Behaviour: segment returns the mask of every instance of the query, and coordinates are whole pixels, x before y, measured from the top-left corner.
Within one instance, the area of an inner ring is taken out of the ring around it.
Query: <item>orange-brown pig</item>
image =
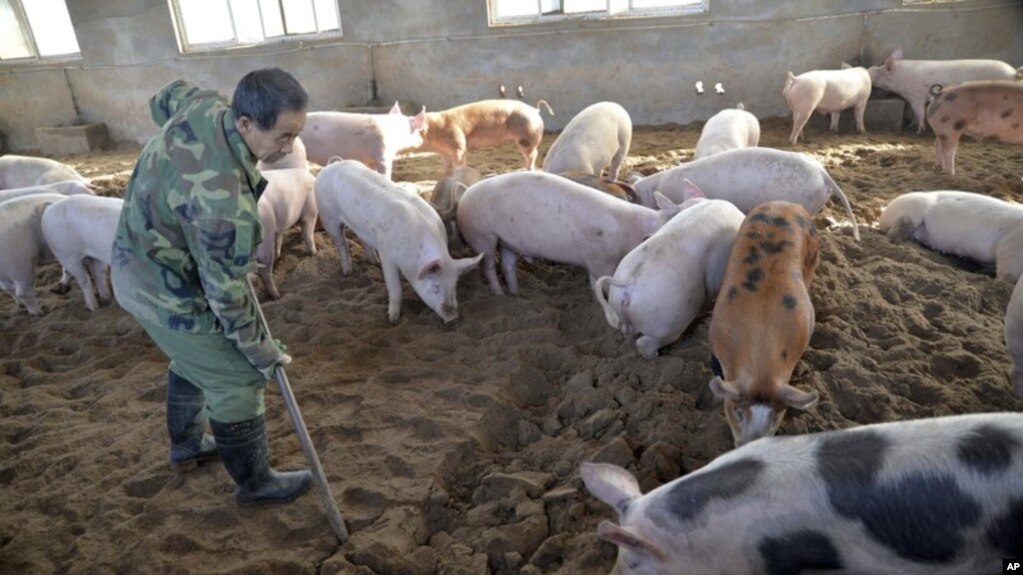
[[[818,393],[800,391],[789,384],[793,369],[808,346],[814,323],[814,310],[808,292],[818,258],[819,242],[816,229],[808,212],[797,204],[775,201],[760,205],[749,213],[740,228],[733,245],[719,294],[714,308],[708,336],[716,375],[709,383],[713,393],[724,400],[724,411],[737,446],[776,433],[787,408],[807,409],[818,401]]]

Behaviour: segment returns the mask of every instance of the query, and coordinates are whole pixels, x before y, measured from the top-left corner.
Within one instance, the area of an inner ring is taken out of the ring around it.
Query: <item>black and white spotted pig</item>
[[[600,538],[618,545],[618,575],[749,574],[848,573],[878,575],[955,575],[1000,573],[1003,558],[1023,557],[1023,413],[994,413],[953,416],[873,425],[808,435],[764,438],[722,455],[701,469],[643,495],[631,474],[615,465],[583,463],[582,478],[590,492],[619,511],[619,525],[605,520],[597,527]]]

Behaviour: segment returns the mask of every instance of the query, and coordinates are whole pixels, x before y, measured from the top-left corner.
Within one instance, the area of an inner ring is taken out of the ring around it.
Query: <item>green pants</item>
[[[202,389],[206,398],[206,411],[210,419],[225,423],[234,423],[251,419],[265,413],[264,392],[267,380],[246,358],[223,333],[205,334],[193,334],[170,329],[145,322],[139,322],[165,355],[171,359],[170,370]]]

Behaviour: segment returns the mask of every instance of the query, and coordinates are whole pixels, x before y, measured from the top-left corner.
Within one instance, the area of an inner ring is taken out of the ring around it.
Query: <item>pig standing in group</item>
[[[785,575],[832,572],[868,575],[951,575],[1000,573],[1004,558],[1020,558],[1023,543],[1023,413],[984,413],[885,423],[805,435],[761,439],[720,456],[702,468],[644,494],[630,472],[610,464],[582,463],[581,476],[589,492],[618,511],[618,523],[601,521],[597,536],[618,546],[616,575]]]
[[[9,200],[0,204],[0,246],[4,246],[0,253],[0,287],[11,295],[21,304],[25,306],[31,315],[39,315],[42,311],[35,298],[34,279],[37,264],[53,261],[54,257],[47,244],[42,232],[41,221],[44,211],[51,205],[68,197],[58,194],[35,194]]]
[[[960,137],[964,135],[978,139],[992,139],[999,142],[1023,145],[1023,81],[981,81],[964,83],[944,89],[940,86],[933,87],[931,92],[934,98],[927,108],[927,121],[937,137],[935,142],[937,162],[949,175],[955,175],[955,157]]]
[[[462,196],[467,189],[481,179],[479,172],[470,166],[456,166],[437,183],[429,197],[430,202],[437,212],[446,228],[449,245],[461,252],[464,246],[456,221],[457,208]]]
[[[626,109],[615,102],[600,102],[588,106],[571,119],[548,150],[543,163],[543,170],[553,174],[576,173],[600,176],[607,170],[607,178],[612,181],[618,178],[620,168],[629,151],[632,134],[632,121]]]
[[[94,311],[99,307],[94,291],[98,291],[101,302],[109,301],[111,297],[106,272],[111,262],[113,241],[124,200],[117,198],[83,195],[76,195],[50,205],[42,215],[41,224],[42,233],[50,250],[63,267],[65,273],[60,285],[65,288],[73,276],[82,291],[88,309]]]
[[[744,110],[744,106],[741,102],[736,108],[722,110],[707,120],[702,129],[700,137],[695,147],[693,159],[696,160],[729,150],[757,146],[760,138],[760,123],[754,115]]]
[[[543,172],[512,172],[485,179],[467,190],[458,206],[457,221],[464,238],[476,252],[483,255],[483,268],[493,294],[503,294],[496,272],[496,260],[499,249],[503,275],[511,294],[519,293],[515,267],[518,257],[542,259],[585,267],[594,286],[596,278],[613,273],[623,257],[678,213],[677,205],[657,193],[657,210],[621,201],[606,194],[556,175]]]
[[[268,170],[262,173],[269,183],[258,201],[259,218],[262,229],[262,240],[257,249],[257,261],[259,265],[259,274],[267,291],[273,299],[280,299],[280,293],[273,279],[273,269],[275,261],[281,252],[284,234],[286,230],[298,223],[301,223],[301,235],[310,254],[316,255],[314,235],[318,214],[316,199],[314,192],[315,178],[305,166],[296,168]]]
[[[830,114],[830,131],[838,132],[840,113],[849,108],[853,108],[857,129],[861,134],[865,133],[864,116],[865,110],[872,86],[870,73],[863,67],[853,67],[843,63],[841,70],[814,70],[796,76],[790,71],[782,93],[788,106],[793,113],[793,126],[789,141],[790,145],[795,145],[812,113],[816,111],[822,114]]]
[[[660,348],[677,340],[708,301],[717,296],[733,241],[744,218],[743,214],[731,203],[720,200],[706,200],[699,189],[690,184],[685,201],[680,207],[680,212],[622,259],[613,276],[603,276],[597,280],[596,289],[598,300],[610,325],[621,330],[627,339],[639,335],[636,344],[641,355],[647,359],[656,357]],[[604,298],[605,286],[608,292]]]
[[[970,259],[984,265],[994,265],[997,277],[1015,283],[1023,272],[1023,205],[1008,202],[984,195],[961,191],[920,191],[901,195],[892,200],[883,210],[879,222],[879,230],[894,241],[914,240],[936,251]]]
[[[445,172],[449,172],[454,166],[466,165],[468,151],[515,143],[523,157],[527,169],[534,170],[539,147],[544,131],[544,123],[539,111],[541,104],[551,116],[553,112],[545,101],[540,100],[535,108],[518,100],[484,100],[426,114],[421,150],[437,152],[443,157]]]
[[[811,214],[816,214],[833,194],[841,201],[852,221],[854,237],[859,240],[860,236],[855,216],[845,195],[820,163],[805,154],[760,147],[752,147],[725,151],[642,178],[633,184],[642,205],[653,207],[653,192],[658,191],[673,201],[681,201],[686,179],[697,185],[709,198],[729,201],[745,213],[768,201],[785,201],[799,204]]]
[[[0,190],[4,190],[16,188],[24,188],[71,180],[85,184],[89,184],[88,180],[76,172],[72,167],[52,159],[8,154],[0,157]]]
[[[81,181],[73,180],[62,181],[46,184],[0,190],[0,202],[29,195],[40,194],[59,194],[67,196],[78,195],[94,195],[94,189]]]
[[[925,127],[925,108],[931,87],[936,84],[949,85],[978,80],[1018,80],[1023,78],[1023,68],[1017,70],[1005,62],[994,60],[970,59],[946,60],[904,60],[902,50],[896,50],[888,57],[883,65],[869,67],[868,71],[873,87],[896,93],[908,102],[912,110],[917,127],[917,133],[922,133]]]
[[[714,307],[708,335],[715,377],[708,383],[714,394],[724,400],[724,412],[737,446],[776,433],[788,407],[807,410],[819,401],[817,391],[804,392],[789,384],[794,368],[808,346],[814,325],[814,309],[808,292],[818,259],[819,243],[817,232],[808,212],[798,205],[786,202],[768,202],[751,211],[743,222],[731,250],[721,289]]]
[[[349,227],[370,250],[377,250],[388,292],[388,319],[395,324],[400,316],[402,274],[408,280],[421,299],[447,323],[458,318],[456,284],[459,276],[477,266],[482,256],[454,260],[449,255],[444,226],[439,216],[426,200],[355,161],[339,161],[326,166],[316,178],[315,193],[321,222],[339,250],[343,274],[348,275],[352,270],[351,258],[343,230]]]
[[[388,114],[368,114],[325,111],[308,113],[305,125],[300,135],[305,147],[308,160],[324,166],[334,157],[359,161],[391,179],[394,158],[403,151],[419,147],[422,143],[427,114],[424,109],[414,117],[404,116],[396,102]]]
[[[1006,311],[1004,330],[1004,335],[1011,360],[1009,375],[1017,395],[1023,398],[1023,277],[1016,284]]]

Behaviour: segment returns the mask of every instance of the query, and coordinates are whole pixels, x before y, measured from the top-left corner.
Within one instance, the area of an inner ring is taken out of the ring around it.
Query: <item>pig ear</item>
[[[389,114],[401,114],[401,110],[399,104],[400,103],[396,100],[389,112]]]
[[[641,561],[648,561],[653,560],[662,562],[666,560],[665,553],[632,529],[621,527],[609,521],[605,520],[598,525],[598,537],[619,546],[627,549]]]
[[[423,106],[421,112],[417,114],[417,115],[410,119],[410,126],[413,131],[419,131],[425,128],[426,120],[426,115],[425,106]]]
[[[819,395],[817,391],[804,392],[788,384],[784,384],[778,388],[777,394],[781,401],[789,407],[802,410],[808,409],[816,404],[819,399]]]
[[[417,276],[417,280],[422,280],[428,275],[438,273],[442,270],[442,263],[440,259],[435,259],[422,267]]]
[[[654,196],[655,204],[659,210],[678,210],[678,205],[673,202],[659,191],[654,191]]]
[[[616,509],[620,514],[626,509],[631,501],[643,495],[636,480],[631,473],[622,468],[615,465],[585,462],[581,464],[580,473],[584,483],[592,495]]]
[[[630,203],[640,204],[640,200],[638,195],[633,186],[626,182],[618,180],[613,183],[618,185],[624,192],[628,198]]]
[[[695,198],[706,198],[706,194],[697,185],[687,178],[684,178],[683,185],[683,202]]]
[[[733,383],[723,380],[720,376],[716,376],[710,380],[708,385],[716,397],[727,400],[734,401],[738,401],[740,398],[740,394],[738,389]]]
[[[460,276],[461,275],[477,267],[482,259],[483,255],[482,253],[472,258],[466,258],[455,260],[455,268]]]
[[[844,70],[844,69],[848,69],[852,67],[849,63],[843,61],[841,64],[840,68]]]

